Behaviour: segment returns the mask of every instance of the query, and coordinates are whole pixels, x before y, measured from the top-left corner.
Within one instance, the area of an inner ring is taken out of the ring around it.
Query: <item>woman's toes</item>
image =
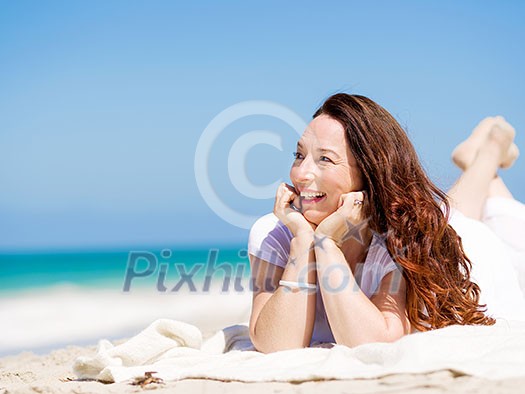
[[[496,117],[487,117],[478,123],[478,124],[473,130],[470,136],[456,147],[452,153],[452,160],[460,169],[464,170],[470,166],[474,160],[480,147],[482,146],[491,130],[497,123],[502,121]]]
[[[512,143],[508,150],[506,155],[502,161],[500,165],[501,168],[506,169],[511,167],[520,155],[519,149],[515,143]]]
[[[511,165],[513,162],[511,155],[509,155],[514,138],[515,132],[512,127],[507,127],[503,124],[497,124],[492,127],[487,139],[486,143],[493,148],[496,149],[495,152],[499,157],[499,166],[502,167],[505,165]],[[514,148],[512,151],[514,152]]]
[[[496,116],[494,117],[488,117],[482,120],[473,130],[470,136],[456,147],[452,153],[452,159],[455,164],[463,170],[467,169],[474,161],[480,149],[489,149],[495,154],[499,155],[499,166],[505,169],[511,167],[519,156],[519,148],[513,143],[515,136],[515,131],[511,124],[506,121],[502,116]]]

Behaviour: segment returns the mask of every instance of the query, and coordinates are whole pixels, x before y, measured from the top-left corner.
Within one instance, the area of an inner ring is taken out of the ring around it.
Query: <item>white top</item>
[[[254,256],[280,267],[285,268],[289,258],[290,248],[290,243],[293,237],[289,230],[274,214],[270,213],[258,219],[251,228],[248,245],[248,252]],[[401,274],[396,264],[388,253],[384,240],[374,234],[364,263],[358,266],[354,275],[356,280],[364,294],[369,298],[378,290],[381,280],[389,273],[396,270]],[[317,291],[316,314],[311,344],[327,342],[335,342],[326,315],[320,291]]]

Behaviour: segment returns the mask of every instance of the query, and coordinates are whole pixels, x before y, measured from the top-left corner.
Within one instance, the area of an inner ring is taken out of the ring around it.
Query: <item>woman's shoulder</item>
[[[248,244],[248,252],[253,255],[269,262],[283,267],[287,263],[290,247],[290,243],[293,236],[289,230],[272,212],[259,218],[251,227]]]
[[[251,228],[253,232],[254,227],[255,228],[257,229],[269,227],[274,227],[278,225],[279,223],[282,224],[277,217],[273,212],[271,212],[267,214],[262,216],[255,221]]]
[[[274,213],[269,213],[256,220],[256,222],[251,226],[249,243],[260,243],[269,238],[275,239],[279,241],[284,241],[289,243],[293,236],[289,230],[277,217]]]

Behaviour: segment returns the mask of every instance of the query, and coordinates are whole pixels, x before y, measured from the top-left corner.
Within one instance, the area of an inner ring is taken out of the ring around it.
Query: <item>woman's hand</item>
[[[333,240],[339,247],[347,240],[353,237],[357,240],[361,240],[364,243],[362,231],[367,228],[367,222],[363,212],[363,206],[365,197],[364,192],[352,192],[341,195],[339,202],[339,208],[333,213],[324,219],[317,227],[314,234],[319,237],[327,237]]]
[[[281,183],[277,191],[274,206],[274,213],[288,228],[292,233],[294,237],[300,234],[313,234],[315,227],[312,223],[308,222],[301,212],[296,208],[299,203],[299,197],[294,188],[286,183]],[[295,206],[291,206],[295,200]]]

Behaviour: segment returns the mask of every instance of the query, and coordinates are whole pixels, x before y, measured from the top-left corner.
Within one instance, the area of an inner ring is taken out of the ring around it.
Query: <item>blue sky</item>
[[[200,136],[218,114],[237,103],[258,100],[280,105],[307,122],[318,105],[332,93],[342,91],[367,95],[387,108],[406,128],[429,174],[443,189],[449,187],[460,172],[449,162],[450,151],[484,116],[502,114],[517,128],[517,144],[525,150],[525,50],[524,2],[443,1],[297,2],[51,1],[0,1],[0,251],[157,246],[244,244],[249,232],[222,219],[207,205],[198,188],[194,173],[195,152]],[[256,105],[253,114],[233,122],[222,130],[206,159],[212,187],[224,204],[236,212],[254,217],[272,210],[273,199],[254,199],[239,192],[228,171],[228,153],[237,140],[250,131],[263,130],[282,139],[282,151],[261,143],[249,150],[245,160],[233,166],[243,170],[252,185],[263,186],[287,178],[297,134],[283,119],[257,113]],[[525,202],[524,157],[502,175],[517,198]]]

